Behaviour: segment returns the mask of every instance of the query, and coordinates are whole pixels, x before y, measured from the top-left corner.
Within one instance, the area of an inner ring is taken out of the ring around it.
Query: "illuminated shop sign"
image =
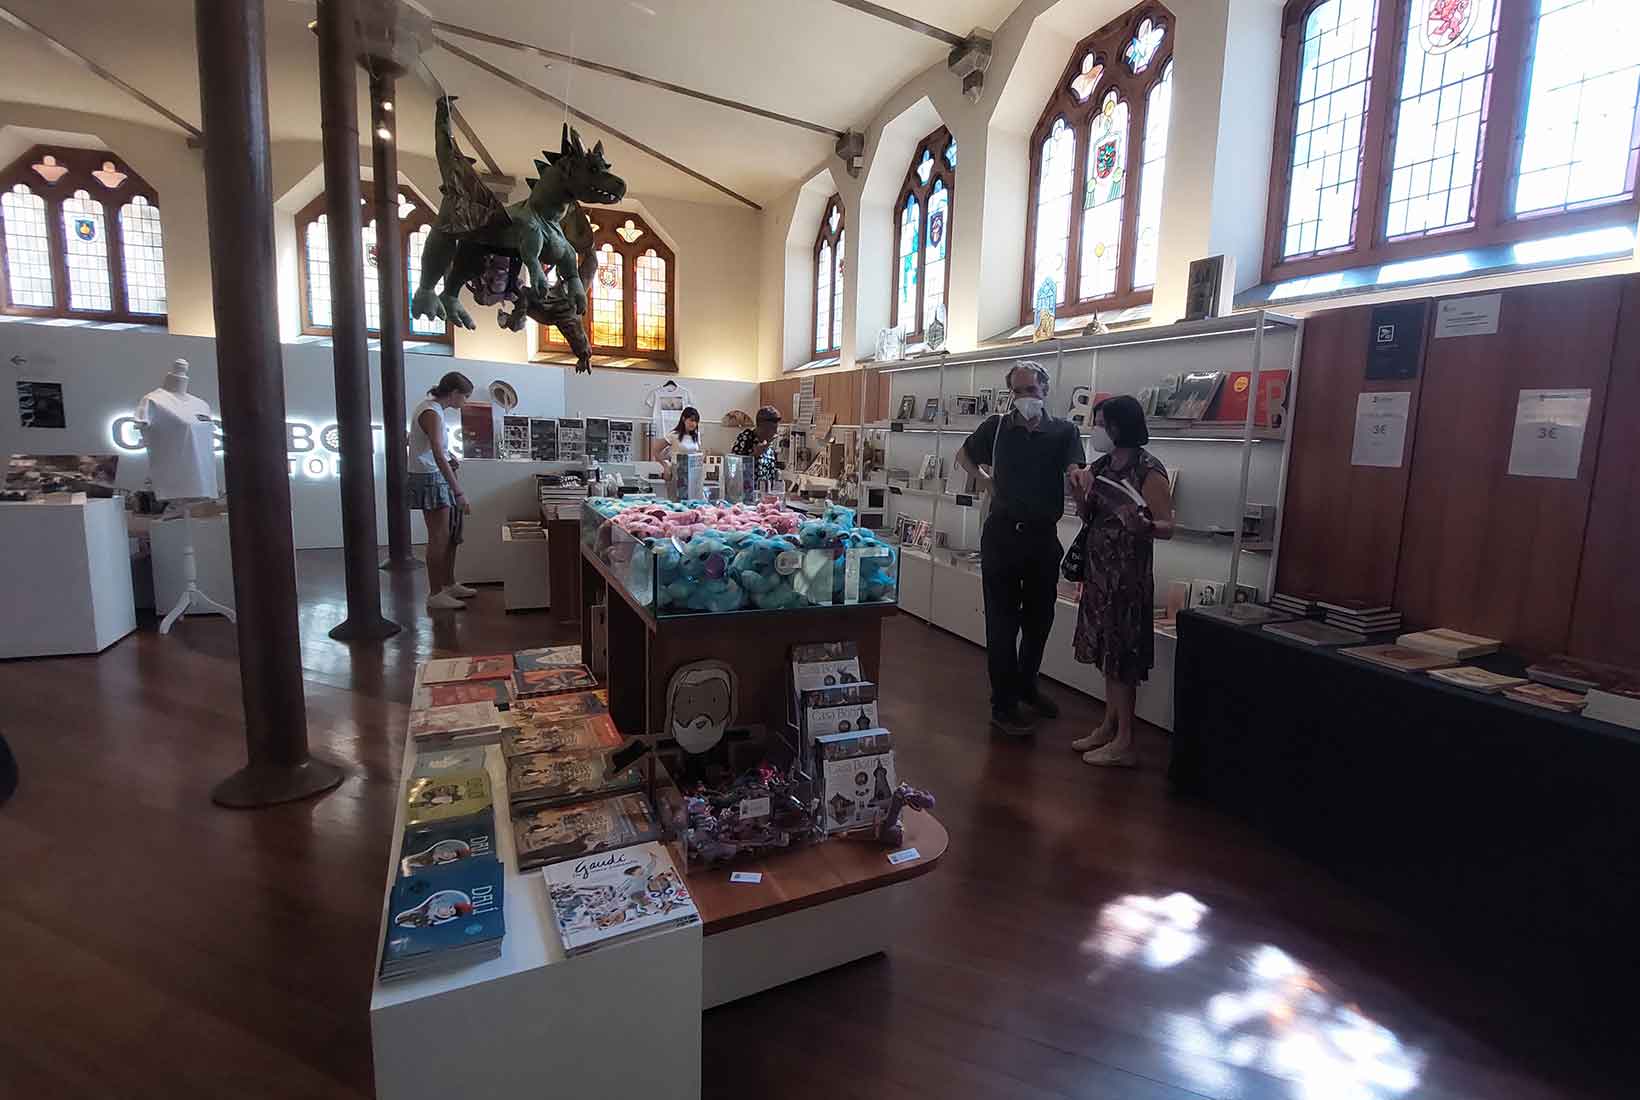
[[[335,423],[322,424],[314,421],[296,420],[286,422],[287,461],[290,477],[303,476],[315,480],[338,477],[341,462],[339,428]],[[113,419],[108,426],[111,443],[119,450],[128,453],[144,451],[136,417],[125,415]],[[215,452],[223,452],[224,436],[220,420],[213,420]],[[372,432],[375,452],[381,453],[383,449],[383,426],[373,423]],[[453,453],[460,455],[458,432],[452,432],[450,448]]]

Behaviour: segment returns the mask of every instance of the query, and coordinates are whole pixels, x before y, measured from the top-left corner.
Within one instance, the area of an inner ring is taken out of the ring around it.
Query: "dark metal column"
[[[318,13],[320,98],[333,313],[334,380],[340,455],[340,481],[347,618],[329,632],[337,640],[376,640],[396,633],[399,627],[382,616],[377,557],[373,437],[371,425],[370,384],[364,309],[357,86],[356,73],[359,42],[356,0],[321,0]]]
[[[221,412],[226,440],[225,458],[239,659],[249,764],[216,786],[211,797],[221,805],[238,807],[261,806],[300,798],[335,787],[345,774],[337,766],[311,757],[308,752],[287,463],[284,389],[272,271],[276,269],[262,0],[233,3],[197,0],[196,23],[203,121],[207,136],[204,157]]]
[[[421,566],[412,549],[410,511],[406,497],[407,435],[403,344],[408,316],[407,292],[402,280],[406,277],[397,196],[396,116],[392,106],[396,80],[391,72],[377,72],[370,77],[372,116],[372,155],[381,321],[379,358],[384,432],[387,522],[389,553],[381,568],[393,571],[409,571]],[[372,60],[373,66],[386,64]]]

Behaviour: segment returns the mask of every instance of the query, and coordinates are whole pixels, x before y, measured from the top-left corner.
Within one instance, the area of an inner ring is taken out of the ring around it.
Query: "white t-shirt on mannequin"
[[[214,440],[215,429],[209,404],[199,397],[158,388],[144,395],[136,410],[136,418],[146,424],[143,435],[149,461],[149,477],[157,497],[164,500],[212,499],[219,495]]]

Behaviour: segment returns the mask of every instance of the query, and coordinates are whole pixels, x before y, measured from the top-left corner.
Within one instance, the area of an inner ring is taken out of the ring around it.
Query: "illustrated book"
[[[512,675],[512,694],[517,700],[584,691],[597,687],[597,680],[584,665],[515,671]]]
[[[1319,647],[1324,646],[1363,645],[1366,641],[1365,635],[1311,620],[1301,620],[1293,622],[1264,624],[1260,629],[1304,644]]]
[[[491,806],[490,776],[485,765],[486,750],[478,747],[459,750],[446,750],[420,757],[407,789],[407,827],[466,817],[488,811]]]
[[[1224,380],[1225,372],[1221,371],[1187,373],[1182,377],[1169,405],[1167,416],[1171,419],[1199,420],[1205,415],[1217,396]]]
[[[508,788],[513,807],[559,804],[635,790],[642,784],[642,774],[635,765],[610,776],[607,755],[590,753],[537,753],[508,759]]]
[[[700,920],[684,879],[662,844],[654,841],[549,865],[542,870],[566,955],[575,956],[643,932],[686,926]]]
[[[418,682],[422,685],[468,680],[472,681],[481,680],[508,679],[513,671],[513,659],[511,654],[466,658],[431,659],[422,666]]]
[[[415,689],[412,699],[412,709],[451,706],[464,703],[490,702],[500,709],[505,709],[512,700],[506,681],[496,680],[471,681],[462,680],[449,682],[428,683]]]
[[[504,877],[502,864],[494,859],[477,859],[431,870],[396,883],[389,905],[389,924],[383,953],[381,974],[383,981],[498,957],[505,928],[503,903]]]
[[[1578,713],[1586,706],[1587,700],[1585,695],[1540,683],[1530,682],[1526,684],[1505,689],[1503,693],[1505,697],[1514,701],[1564,713]]]
[[[464,738],[497,730],[501,722],[501,713],[493,702],[485,701],[431,707],[409,712],[409,735],[417,741]]]
[[[874,728],[879,725],[876,684],[864,681],[857,684],[848,684],[801,692],[799,712],[802,732],[810,739],[827,734]]]
[[[544,719],[526,712],[510,712],[503,722],[500,739],[504,754],[509,757],[529,755],[536,753],[597,753],[619,748],[625,740],[607,715],[560,719]]]
[[[515,671],[530,671],[540,669],[583,665],[581,645],[571,645],[520,650],[513,655]]]
[[[874,826],[885,813],[897,783],[892,749],[872,755],[852,756],[819,760],[818,793],[823,811],[824,825],[827,833]]]
[[[515,700],[510,710],[535,716],[542,719],[565,719],[608,714],[608,698],[606,690],[598,690],[535,698]]]
[[[401,846],[400,875],[407,878],[434,868],[446,866],[472,859],[495,859],[497,850],[494,840],[494,813],[477,815],[466,819],[410,827],[405,831]]]
[[[519,869],[523,870],[595,853],[624,847],[656,838],[659,832],[656,820],[645,798],[640,794],[626,794],[602,800],[542,809],[522,810],[512,815],[512,826]]]

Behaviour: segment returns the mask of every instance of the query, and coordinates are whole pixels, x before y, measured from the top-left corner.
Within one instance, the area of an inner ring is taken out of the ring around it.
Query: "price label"
[[[731,883],[746,884],[760,884],[762,880],[762,873],[756,872],[737,871],[731,873],[730,878]]]
[[[771,799],[767,796],[742,799],[739,808],[739,816],[743,819],[753,819],[771,816]]]
[[[890,853],[886,858],[891,865],[899,865],[920,859],[920,853],[917,848],[913,847]]]
[[[1410,410],[1411,392],[1363,392],[1358,397],[1354,438],[1351,455],[1351,465],[1358,466],[1396,468],[1403,465],[1405,441]]]
[[[1521,390],[1518,396],[1517,409],[1508,473],[1512,476],[1575,479],[1578,475],[1585,431],[1588,423],[1592,394],[1590,389]]]

